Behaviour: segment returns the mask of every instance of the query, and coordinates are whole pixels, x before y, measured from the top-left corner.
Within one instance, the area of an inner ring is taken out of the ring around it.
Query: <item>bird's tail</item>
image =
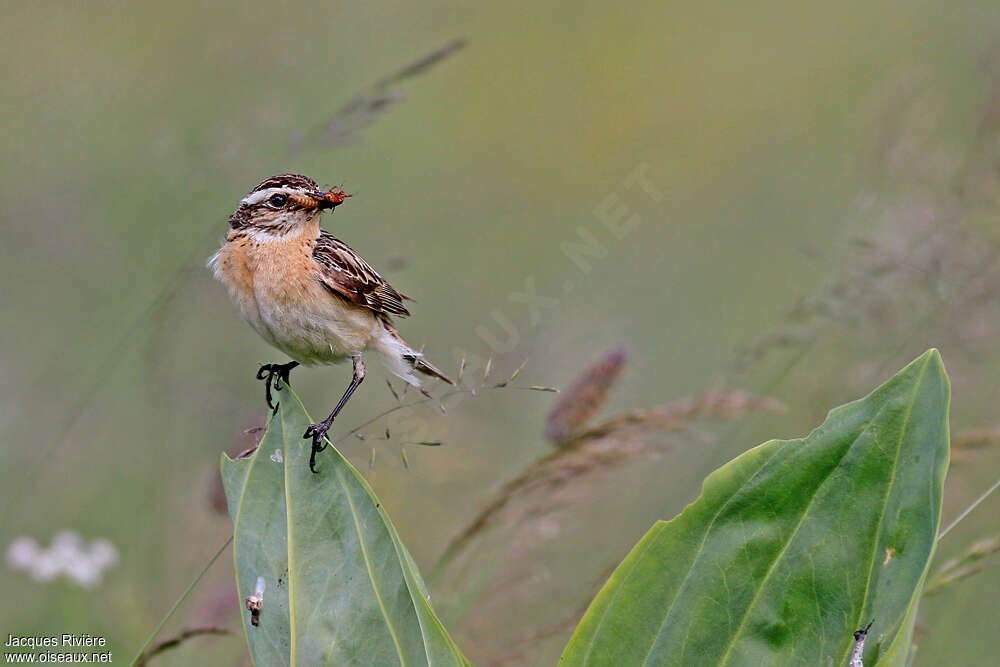
[[[438,378],[451,385],[456,385],[454,381],[433,365],[425,360],[422,353],[410,347],[390,322],[383,321],[383,325],[386,335],[380,337],[375,347],[383,363],[388,370],[413,386],[420,387],[421,383],[416,373]]]

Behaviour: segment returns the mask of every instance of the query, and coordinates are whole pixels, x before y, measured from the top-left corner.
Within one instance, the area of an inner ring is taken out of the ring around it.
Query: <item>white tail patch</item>
[[[392,373],[414,387],[420,388],[422,385],[415,371],[413,362],[406,357],[417,358],[423,355],[408,346],[395,332],[383,326],[382,331],[376,338],[374,348],[384,366]]]

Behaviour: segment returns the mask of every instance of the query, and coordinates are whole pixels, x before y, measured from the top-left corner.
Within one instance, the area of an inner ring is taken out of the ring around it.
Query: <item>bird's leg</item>
[[[328,431],[332,425],[336,417],[346,404],[354,392],[364,379],[365,375],[365,363],[359,355],[352,358],[353,364],[353,378],[347,389],[334,409],[326,419],[319,423],[310,425],[303,437],[307,439],[312,438],[313,442],[309,465],[312,472],[316,474],[315,465],[316,454],[324,450],[326,446],[323,441]]]
[[[298,366],[300,362],[291,361],[285,364],[265,364],[260,367],[256,375],[256,379],[265,381],[265,392],[267,404],[272,410],[276,410],[278,405],[272,403],[272,396],[271,391],[272,387],[276,391],[281,389],[279,382],[283,382],[286,386],[290,386],[290,374],[291,370]]]

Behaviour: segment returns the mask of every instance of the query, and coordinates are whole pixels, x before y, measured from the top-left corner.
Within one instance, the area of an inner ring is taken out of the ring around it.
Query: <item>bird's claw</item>
[[[272,410],[276,410],[278,406],[273,403],[271,391],[272,385],[276,380],[277,372],[275,368],[277,364],[264,364],[257,370],[256,379],[264,381],[265,387],[265,395],[267,404]]]
[[[264,381],[266,401],[269,408],[276,412],[280,404],[273,403],[272,398],[272,388],[276,391],[280,391],[282,387],[281,385],[290,386],[290,371],[300,364],[293,361],[286,364],[263,364],[258,370],[256,374],[256,379]]]
[[[304,439],[312,439],[312,449],[309,464],[310,469],[314,474],[318,472],[315,468],[316,458],[317,453],[322,452],[327,446],[324,440],[332,422],[322,422],[310,425],[306,430],[303,436]]]

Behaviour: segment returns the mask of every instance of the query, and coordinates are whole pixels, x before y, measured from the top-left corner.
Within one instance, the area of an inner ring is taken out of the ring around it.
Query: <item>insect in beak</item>
[[[326,192],[318,192],[310,195],[315,201],[317,205],[320,209],[331,209],[344,202],[348,198],[352,196],[339,189],[331,189]]]

